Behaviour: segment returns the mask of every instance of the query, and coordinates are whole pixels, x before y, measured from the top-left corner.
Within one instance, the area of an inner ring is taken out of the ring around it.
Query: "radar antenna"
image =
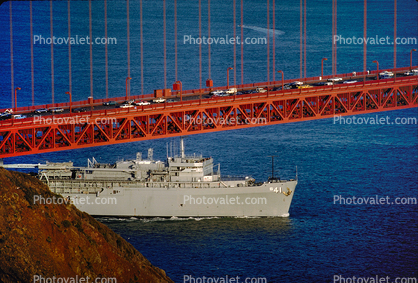
[[[272,160],[272,172],[271,177],[267,180],[272,181],[280,181],[280,177],[275,177],[274,174],[274,157],[278,157],[274,155],[271,156]]]

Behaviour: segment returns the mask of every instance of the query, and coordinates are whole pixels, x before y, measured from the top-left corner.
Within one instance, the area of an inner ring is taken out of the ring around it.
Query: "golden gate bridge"
[[[61,103],[54,103],[54,47],[51,43],[51,69],[52,103],[43,105],[34,105],[33,76],[34,69],[33,56],[32,3],[30,1],[32,98],[32,106],[17,106],[18,91],[22,89],[14,82],[13,25],[12,1],[9,1],[11,66],[12,81],[11,85],[12,109],[1,109],[2,112],[10,112],[7,119],[0,120],[0,158],[137,141],[285,123],[385,111],[418,107],[418,72],[412,72],[418,68],[412,64],[414,49],[410,49],[410,67],[396,67],[397,48],[396,40],[393,47],[394,63],[393,68],[380,70],[378,61],[373,61],[376,65],[376,70],[370,71],[366,69],[367,59],[367,43],[363,44],[363,71],[341,74],[337,74],[337,42],[332,42],[332,75],[323,76],[323,64],[328,58],[321,59],[321,77],[306,77],[306,10],[306,0],[300,0],[300,79],[285,79],[284,71],[275,69],[275,37],[267,36],[267,81],[248,84],[244,84],[244,45],[240,45],[241,67],[241,83],[237,84],[237,47],[233,46],[234,60],[232,65],[227,67],[227,85],[214,87],[211,77],[210,43],[208,47],[208,77],[205,87],[202,86],[202,45],[199,45],[199,80],[199,89],[183,90],[182,82],[178,79],[177,56],[177,40],[175,40],[175,81],[172,88],[167,88],[166,31],[166,0],[163,0],[164,24],[164,88],[144,95],[143,84],[143,43],[142,0],[140,0],[141,95],[130,95],[130,39],[129,0],[127,0],[127,61],[126,92],[124,96],[108,98],[108,49],[105,45],[106,98],[98,99],[93,97],[93,76],[92,47],[90,43],[90,98],[80,101],[72,101],[71,54],[71,44],[68,44],[69,72],[69,102]],[[267,0],[266,28],[275,32],[275,0]],[[337,35],[337,0],[332,0],[332,37]],[[367,38],[367,0],[364,0],[364,38]],[[71,1],[68,1],[68,36],[71,37]],[[199,0],[199,36],[202,37],[202,4]],[[51,39],[53,36],[53,1],[50,1],[50,15]],[[89,0],[89,32],[92,39],[92,7]],[[174,0],[174,26],[177,39],[177,1]],[[245,1],[241,0],[241,21],[239,27],[243,38],[244,19],[242,9]],[[233,7],[233,15],[234,37],[236,37],[236,4],[234,0]],[[396,38],[397,4],[394,0],[394,38]],[[223,92],[232,90],[228,96],[216,96],[212,94],[217,91]],[[208,1],[208,37],[210,37],[210,0]],[[41,115],[33,115],[33,111],[41,109],[49,110]],[[105,27],[107,27],[107,0],[104,0],[105,16]],[[135,105],[129,101],[141,100],[147,102]],[[233,71],[233,82],[230,86],[229,71]],[[163,103],[147,103],[159,98]],[[129,105],[125,108],[119,106],[124,102]],[[270,27],[270,14],[272,10],[272,24]],[[281,79],[276,79],[276,73],[280,73]],[[382,72],[392,75],[382,77]],[[61,113],[50,109],[60,109]],[[273,51],[270,59],[270,46]],[[335,77],[342,81],[336,83]],[[107,103],[116,105],[102,106]],[[74,111],[75,107],[83,111]]]

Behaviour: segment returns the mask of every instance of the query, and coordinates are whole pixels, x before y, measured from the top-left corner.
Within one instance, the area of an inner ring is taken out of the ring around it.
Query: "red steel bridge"
[[[22,119],[14,118],[0,121],[0,158],[12,157],[49,152],[162,138],[204,133],[327,118],[418,107],[418,75],[402,75],[418,66],[412,66],[412,49],[411,53],[411,66],[396,69],[396,60],[394,68],[387,70],[394,73],[393,77],[383,79],[379,78],[379,73],[385,70],[366,71],[366,65],[361,73],[336,74],[336,46],[333,45],[333,75],[317,77],[306,78],[306,2],[301,2],[301,44],[300,81],[310,85],[335,77],[354,82],[286,90],[282,86],[296,80],[275,80],[251,84],[234,84],[233,87],[242,92],[263,87],[267,92],[252,93],[219,97],[209,96],[210,91],[224,90],[232,86],[213,87],[208,79],[207,87],[193,90],[182,90],[177,81],[169,97],[180,97],[180,101],[150,104],[128,108],[102,107],[103,103],[109,101],[124,101],[127,97],[96,99],[36,106],[14,107],[14,114],[27,114],[38,108],[62,107],[64,109],[83,107],[88,108],[86,112],[76,113],[69,111],[62,113],[47,113],[37,116],[30,115]],[[154,94],[144,94],[128,98],[147,100],[154,98]],[[333,35],[336,31],[336,18],[333,17]],[[336,9],[336,0],[333,0],[333,10]],[[305,32],[302,27],[305,22]],[[396,58],[396,43],[394,49]]]
[[[351,115],[418,107],[418,76],[407,76],[392,79],[372,80],[350,84],[342,84],[301,89],[283,90],[223,97],[187,100],[171,103],[153,104],[124,109],[116,108],[77,113],[41,115],[42,119],[31,117],[24,119],[3,121],[0,125],[0,158],[96,146],[211,132],[326,118],[330,118],[336,115]],[[268,85],[266,83],[237,86],[240,90]],[[199,95],[206,90],[192,90],[183,95]],[[92,105],[100,104],[108,99],[93,101]],[[269,86],[282,84],[282,81],[271,82]],[[400,68],[392,71],[406,71],[410,68]],[[352,74],[339,75],[351,78]],[[89,105],[84,101],[75,104]],[[70,107],[67,103],[62,107]],[[319,78],[308,78],[314,80]]]

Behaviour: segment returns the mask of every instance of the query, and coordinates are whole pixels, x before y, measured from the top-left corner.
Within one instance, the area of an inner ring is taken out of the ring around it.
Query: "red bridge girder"
[[[164,104],[157,104],[127,109],[115,109],[89,112],[81,114],[68,114],[44,116],[42,121],[37,121],[33,118],[3,122],[0,126],[0,158],[10,157],[56,151],[129,142],[202,133],[236,129],[333,117],[335,115],[343,116],[418,107],[418,76],[412,76],[388,80],[363,82],[352,84],[343,84],[332,86],[224,97]]]

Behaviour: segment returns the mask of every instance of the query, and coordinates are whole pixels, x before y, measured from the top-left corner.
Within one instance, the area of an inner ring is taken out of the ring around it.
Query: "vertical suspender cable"
[[[174,32],[175,50],[175,81],[178,81],[178,76],[177,59],[178,61],[177,52],[178,52],[177,45],[177,0],[174,0]]]
[[[166,73],[167,75],[166,68],[166,0],[163,0],[163,21],[164,29],[163,27],[164,45],[164,80],[164,88],[167,88],[166,79]]]
[[[243,0],[241,0],[241,84],[244,84],[243,77],[244,79],[244,64],[243,60],[244,48],[243,50],[244,45],[243,28]]]
[[[334,64],[335,58],[334,60],[335,46],[335,31],[334,27],[335,23],[335,15],[334,17],[335,9],[335,0],[332,0],[332,73],[334,76]]]
[[[10,1],[9,4],[9,17],[10,23],[9,21],[10,29],[10,47],[11,53],[10,51],[11,67],[11,94],[12,108],[14,108],[15,107],[14,102],[14,63],[13,44],[13,33],[12,14],[12,2],[14,1]]]
[[[199,44],[199,89],[202,89],[202,44]],[[202,25],[201,18],[202,20],[201,7],[201,0],[199,0],[199,38],[202,38]]]
[[[269,57],[270,50],[269,49],[270,36],[269,21],[269,0],[267,0],[267,82],[269,86],[270,77],[269,76],[270,72]]]
[[[144,81],[143,62],[143,19],[142,6],[143,0],[140,0],[140,44],[141,62],[141,95],[145,94],[144,93]]]
[[[306,13],[307,0],[305,0],[304,3],[304,78],[308,77],[307,76],[306,71],[307,63],[306,40],[306,36],[307,24],[306,17],[307,11]]]
[[[208,44],[208,71],[209,79],[211,79],[211,44]],[[208,41],[210,38],[210,0],[208,0]]]
[[[364,0],[364,27],[363,25],[364,39],[368,38],[367,37],[367,0]],[[363,72],[366,72],[367,64],[367,47],[366,40],[364,40],[363,47]]]
[[[129,0],[127,0],[126,2],[127,8],[126,6],[127,12],[127,77],[130,77],[130,25],[129,20],[130,15],[129,10]]]
[[[69,39],[68,44],[68,51],[69,69],[69,92],[72,93],[72,71],[71,52],[71,43]],[[67,10],[68,14],[68,38],[71,38],[71,13],[70,6],[71,0],[68,0],[68,6]]]
[[[89,27],[90,45],[90,96],[93,97],[93,64],[92,41],[92,23],[91,0],[89,0]]]
[[[332,13],[332,74],[335,75],[336,75],[337,71],[337,43],[336,39],[337,27],[337,0],[333,0]]]
[[[105,45],[105,72],[106,90],[106,98],[108,98],[108,36],[107,31],[108,33],[107,26],[107,0],[104,0],[104,7],[105,25],[105,36],[106,40]]]
[[[302,78],[303,74],[303,47],[302,43],[303,39],[303,23],[302,10],[303,4],[302,0],[300,0],[300,78]]]
[[[32,1],[30,1],[30,28],[31,46],[31,82],[32,100],[32,106],[34,106],[34,62],[33,43],[33,24],[32,5]]]
[[[397,36],[397,0],[394,0],[394,67],[392,68],[396,68],[397,62],[396,54],[397,50],[396,40]]]
[[[335,0],[335,34],[337,34],[338,20],[338,4],[337,0]],[[334,53],[335,59],[335,74],[339,73],[338,72],[337,67],[338,62],[337,59],[337,54],[338,49],[337,46],[338,46],[336,41],[335,46],[335,55]]]
[[[54,62],[53,43],[51,43],[51,88],[52,100],[52,104],[54,104]],[[50,28],[51,38],[53,38],[53,2],[54,1],[50,0]]]
[[[272,71],[273,81],[275,81],[275,0],[273,0],[272,7],[273,5],[272,18],[273,16],[272,22],[273,20],[272,26],[273,24],[272,30],[273,28],[272,46],[272,56],[273,62]]]
[[[233,63],[234,65],[233,69],[234,71],[234,86],[236,86],[236,0],[233,0],[233,32],[235,41],[234,44],[233,48],[234,58],[233,57],[234,63]]]

